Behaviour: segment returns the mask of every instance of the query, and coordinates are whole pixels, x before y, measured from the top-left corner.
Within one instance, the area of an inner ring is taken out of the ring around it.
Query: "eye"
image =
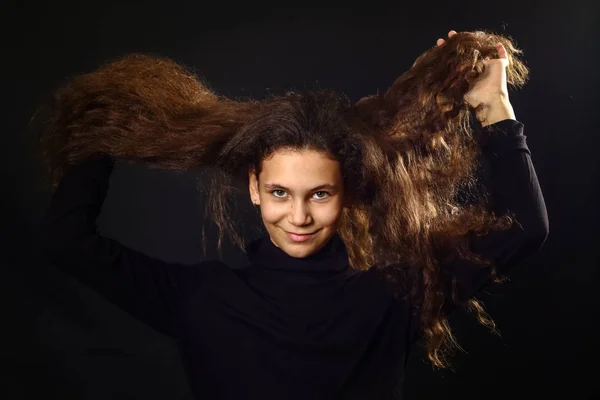
[[[279,190],[274,190],[271,192],[275,197],[279,198],[283,198],[287,196],[287,193],[283,190],[281,190],[277,189]]]
[[[325,191],[319,191],[314,193],[313,198],[318,199],[324,199],[328,197],[329,197],[329,193]]]

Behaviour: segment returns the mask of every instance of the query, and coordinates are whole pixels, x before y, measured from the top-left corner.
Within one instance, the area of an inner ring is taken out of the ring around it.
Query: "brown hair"
[[[435,366],[446,366],[446,352],[457,346],[442,310],[445,301],[452,301],[444,267],[445,260],[459,257],[493,270],[493,263],[470,251],[468,236],[496,229],[507,229],[513,220],[507,216],[496,216],[486,211],[486,193],[476,190],[475,172],[478,166],[479,146],[471,125],[472,109],[464,102],[464,95],[483,72],[482,58],[498,58],[495,43],[503,42],[510,59],[507,74],[509,85],[519,86],[525,83],[528,70],[518,58],[520,52],[508,38],[484,32],[458,33],[444,45],[428,50],[383,94],[366,98],[353,105],[345,97],[326,91],[304,94],[291,93],[262,100],[233,101],[214,94],[191,73],[170,60],[139,55],[132,55],[110,63],[89,74],[78,76],[56,92],[51,117],[43,126],[39,143],[53,183],[58,183],[64,168],[95,156],[107,155],[121,159],[145,161],[157,167],[179,170],[200,166],[217,166],[220,185],[210,185],[208,206],[222,236],[226,232],[237,244],[244,245],[230,217],[228,200],[236,185],[226,183],[236,178],[247,179],[248,168],[260,169],[261,160],[281,147],[317,149],[339,160],[354,205],[343,212],[339,233],[347,246],[351,265],[359,270],[376,266],[385,271],[401,273],[411,284],[407,293],[418,309],[429,358]],[[481,323],[492,324],[478,302],[472,298],[469,305],[476,310]],[[461,192],[475,194],[476,201],[466,204],[457,199]]]

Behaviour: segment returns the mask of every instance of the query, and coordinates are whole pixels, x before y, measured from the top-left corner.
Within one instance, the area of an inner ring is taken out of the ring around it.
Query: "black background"
[[[481,296],[502,332],[500,339],[477,325],[473,318],[460,312],[450,321],[467,353],[454,357],[454,370],[434,371],[418,349],[410,358],[405,387],[407,399],[450,398],[470,399],[518,397],[588,399],[597,393],[597,316],[598,213],[596,205],[599,192],[598,151],[598,42],[600,7],[598,2],[442,2],[392,3],[382,6],[370,1],[346,8],[305,8],[221,2],[102,2],[77,5],[12,3],[3,6],[4,129],[0,137],[2,188],[1,240],[6,260],[1,276],[2,364],[1,382],[4,399],[38,398],[65,399],[191,399],[190,392],[173,342],[134,319],[71,278],[39,260],[36,227],[49,201],[49,192],[41,188],[41,165],[32,151],[34,133],[27,129],[29,120],[42,100],[71,76],[92,70],[104,62],[135,51],[165,56],[194,68],[219,94],[262,97],[268,92],[319,87],[340,90],[355,99],[387,88],[394,78],[409,68],[416,57],[451,29],[460,31],[484,29],[511,36],[522,50],[532,77],[523,90],[510,93],[517,117],[523,123],[550,215],[550,235],[543,250],[512,271],[510,283],[490,288]],[[180,175],[136,165],[117,164],[99,225],[102,232],[128,245],[165,260],[191,263],[204,259],[199,240],[203,220],[201,196],[196,187],[199,170]],[[232,263],[242,255],[228,250],[224,257]],[[207,258],[217,257],[209,242]]]

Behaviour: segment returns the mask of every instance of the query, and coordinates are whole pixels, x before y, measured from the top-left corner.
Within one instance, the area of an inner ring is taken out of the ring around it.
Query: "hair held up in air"
[[[351,267],[359,269],[380,268],[394,276],[403,275],[397,282],[413,282],[403,293],[411,298],[417,310],[429,359],[437,366],[446,366],[448,353],[457,346],[442,310],[452,288],[443,287],[444,261],[458,257],[471,262],[478,267],[493,269],[493,264],[470,250],[468,236],[508,228],[512,222],[511,216],[496,216],[485,210],[485,192],[477,193],[476,180],[481,139],[473,128],[472,110],[463,97],[484,72],[484,57],[498,58],[496,43],[501,42],[506,48],[510,61],[507,70],[508,85],[518,87],[525,83],[529,71],[518,57],[521,53],[508,38],[485,32],[459,32],[442,46],[429,49],[382,94],[364,98],[354,105],[345,97],[326,91],[303,94],[290,93],[261,100],[235,101],[215,94],[192,73],[171,60],[141,55],[132,55],[109,63],[93,72],[76,77],[54,94],[51,118],[42,124],[39,143],[52,183],[57,184],[66,168],[92,157],[110,156],[120,160],[143,161],[157,167],[181,171],[201,166],[215,167],[222,179],[247,179],[249,168],[259,172],[262,160],[280,148],[320,150],[339,161],[353,206],[344,209],[338,232],[347,246]],[[228,234],[236,243],[243,244],[231,221],[228,209],[234,185],[224,183],[209,187],[208,207],[222,234]],[[477,300],[455,300],[477,311],[480,322],[493,325]],[[459,199],[461,193],[476,193],[473,201],[465,202]]]

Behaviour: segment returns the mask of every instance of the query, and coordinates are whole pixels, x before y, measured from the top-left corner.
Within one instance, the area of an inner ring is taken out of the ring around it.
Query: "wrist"
[[[509,119],[516,120],[516,116],[513,108],[507,96],[498,96],[484,103],[485,105],[482,111],[482,115],[478,115],[478,119],[482,122],[482,126],[488,126],[503,120]]]

